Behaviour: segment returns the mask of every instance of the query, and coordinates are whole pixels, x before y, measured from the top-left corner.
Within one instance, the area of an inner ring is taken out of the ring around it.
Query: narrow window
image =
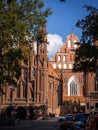
[[[80,95],[80,89],[79,84],[75,77],[73,75],[68,81],[68,93],[69,97],[71,95]]]
[[[58,62],[62,61],[61,60],[61,56],[58,56]]]
[[[77,95],[77,84],[75,80],[72,80],[70,84],[70,95]]]
[[[72,64],[69,64],[69,69],[72,69]]]
[[[59,64],[58,67],[59,68],[61,69],[61,64]]]
[[[53,68],[56,69],[56,64],[53,64]]]
[[[65,63],[66,59],[66,56],[63,56],[63,60]]]
[[[63,68],[66,69],[67,67],[65,63]]]
[[[72,41],[68,40],[68,48],[71,48],[71,42]]]

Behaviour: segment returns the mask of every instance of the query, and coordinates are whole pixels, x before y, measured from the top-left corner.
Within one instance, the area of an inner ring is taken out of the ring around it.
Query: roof
[[[71,39],[74,38],[78,40],[79,41],[78,37],[73,33],[69,34],[67,37],[67,39]]]
[[[52,65],[48,62],[48,74],[54,77],[59,79],[59,76],[57,72],[53,69]]]

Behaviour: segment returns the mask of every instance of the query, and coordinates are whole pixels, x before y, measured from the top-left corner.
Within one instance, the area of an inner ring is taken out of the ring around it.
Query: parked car
[[[98,111],[93,110],[90,114],[98,114]]]
[[[94,114],[96,115],[89,115],[88,120],[87,118],[86,123],[84,129],[87,130],[98,130],[98,114]]]
[[[59,116],[57,120],[58,122],[62,122],[65,121],[65,116],[67,115],[62,115],[64,116]]]
[[[85,124],[86,121],[89,115],[90,114],[82,113],[76,113],[74,117],[74,123],[73,124],[74,130],[82,130],[84,128]]]
[[[73,120],[74,114],[68,114],[65,116],[65,120],[60,124],[60,129],[64,130],[71,129],[73,127],[72,123],[73,125]]]

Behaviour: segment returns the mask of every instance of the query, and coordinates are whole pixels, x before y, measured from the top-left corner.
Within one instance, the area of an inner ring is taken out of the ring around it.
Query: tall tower
[[[48,64],[47,49],[47,38],[46,33],[47,35],[45,27],[41,26],[39,31],[38,34],[39,35],[38,38],[39,36],[37,43],[37,49],[36,64],[36,93],[35,98],[37,99],[35,99],[37,104],[39,105],[43,105],[46,104],[47,100],[47,93],[48,77]]]

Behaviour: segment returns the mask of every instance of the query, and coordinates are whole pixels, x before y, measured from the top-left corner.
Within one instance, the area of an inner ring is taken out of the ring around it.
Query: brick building
[[[75,55],[75,51],[78,46],[78,45],[74,43],[79,42],[79,40],[77,36],[72,33],[68,36],[67,37],[65,44],[61,47],[59,51],[56,52],[55,57],[50,59],[50,62],[54,69],[60,68],[59,69],[61,70],[62,86],[62,102],[66,101],[79,102],[83,106],[85,106],[85,100],[86,100],[84,96],[83,95],[83,73],[76,73],[72,72],[74,61]]]
[[[78,37],[74,34],[73,33],[68,36],[67,37],[65,43],[60,49],[60,50],[56,52],[55,57],[51,58],[50,61],[51,64],[55,70],[58,68],[61,70],[62,86],[62,102],[68,101],[77,102],[79,101],[80,102],[80,106],[84,108],[86,112],[90,112],[92,108],[96,109],[96,105],[98,102],[98,95],[97,97],[98,90],[98,84],[96,85],[95,84],[96,80],[94,79],[96,78],[94,73],[91,73],[87,74],[86,79],[86,86],[84,83],[84,77],[83,73],[75,73],[72,71],[74,62],[75,54],[75,50],[78,46],[78,45],[74,43],[78,42],[80,42],[79,41]],[[95,88],[95,86],[97,86],[97,87]]]
[[[32,43],[31,47],[29,63],[25,64],[22,60],[21,67],[22,69],[20,78],[18,82],[18,86],[16,86],[5,84],[3,87],[3,93],[0,94],[0,111],[1,113],[5,113],[5,111],[10,111],[9,108],[14,108],[18,114],[16,115],[20,118],[23,114],[25,116],[21,117],[24,118],[31,115],[31,119],[33,115],[36,119],[41,118],[45,115],[50,113],[58,115],[60,114],[60,107],[64,101],[70,101],[75,102],[75,101],[80,103],[80,105],[89,110],[90,106],[88,109],[88,103],[95,107],[96,102],[97,103],[98,99],[96,100],[89,100],[91,99],[90,95],[92,91],[94,94],[98,91],[97,88],[95,93],[95,89],[94,87],[95,79],[95,74],[88,74],[87,81],[87,85],[86,87],[84,86],[83,73],[76,73],[72,72],[72,70],[74,62],[75,54],[76,53],[72,50],[75,50],[78,46],[74,43],[79,41],[78,37],[72,33],[67,38],[65,43],[57,53],[56,51],[55,57],[48,61],[47,48],[47,37],[45,36],[43,41],[42,43],[38,42],[37,43],[37,50],[35,53],[34,48],[34,44]],[[42,28],[42,31],[46,32],[45,28]],[[84,98],[84,92],[86,92],[86,96]],[[94,97],[93,95],[92,98]]]
[[[26,64],[22,61],[21,62],[21,75],[18,81],[18,86],[15,86],[6,84],[3,86],[2,87],[3,93],[0,94],[0,112],[3,113],[6,111],[7,114],[11,115],[11,110],[14,109],[16,111],[18,118],[25,118],[29,115],[31,114],[31,119],[34,116],[35,119],[42,118],[47,114],[52,113],[58,114],[59,113],[60,97],[60,93],[61,81],[59,76],[58,75],[49,63],[48,61],[47,50],[47,39],[45,35],[43,42],[40,43],[40,41],[37,42],[37,49],[35,53],[34,49],[34,45],[32,42],[30,49],[30,55],[29,62],[30,63]],[[45,28],[41,28],[41,29],[45,34]]]

